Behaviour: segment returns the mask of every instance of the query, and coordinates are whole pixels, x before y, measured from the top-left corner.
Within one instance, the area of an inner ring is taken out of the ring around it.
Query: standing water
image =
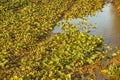
[[[104,5],[103,10],[102,8],[102,12],[98,11],[95,16],[88,16],[88,22],[92,23],[92,24],[97,26],[97,29],[93,30],[92,29],[92,34],[102,36],[104,40],[105,43],[109,45],[113,48],[117,47],[120,48],[120,17],[115,8],[112,4],[109,3],[109,4]],[[80,20],[80,18],[76,18],[78,19],[74,19],[73,18],[72,23],[78,24]],[[57,32],[61,32],[60,28],[58,27],[54,27],[56,28],[52,31],[56,33]]]
[[[120,49],[120,17],[115,9],[115,7],[111,4],[106,4],[103,9],[102,12],[97,13],[95,16],[91,17],[89,15],[88,20],[88,21],[92,23],[94,26],[94,24],[97,25],[98,28],[97,29],[93,31],[93,35],[94,34],[102,36],[106,44],[108,44],[112,47],[114,48],[115,47],[119,47]]]

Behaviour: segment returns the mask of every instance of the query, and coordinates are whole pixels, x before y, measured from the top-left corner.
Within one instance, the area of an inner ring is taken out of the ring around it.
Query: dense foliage
[[[46,43],[47,47],[45,47],[45,50],[44,55],[46,55],[43,60],[44,67],[39,66],[39,67],[41,70],[41,72],[43,72],[45,68],[46,72],[46,74],[43,74],[45,79],[71,79],[73,73],[79,70],[76,69],[82,66],[89,64],[93,64],[96,61],[98,61],[105,57],[104,56],[105,52],[103,51],[102,44],[103,46],[102,39],[100,37],[87,34],[86,32],[79,32],[78,28],[73,24],[70,24],[66,22],[64,23],[63,21],[62,25],[62,29],[63,27],[64,32],[54,36],[51,40]],[[41,56],[43,56],[42,54]]]
[[[23,80],[39,79],[46,80],[56,79],[60,80],[64,79],[68,80],[71,78],[75,78],[74,73],[78,71],[78,67],[90,64],[92,64],[96,61],[98,61],[105,57],[106,51],[104,50],[102,38],[92,35],[89,34],[87,28],[82,26],[84,25],[88,25],[86,21],[80,26],[80,32],[79,29],[74,24],[70,24],[69,21],[63,21],[61,26],[64,32],[63,33],[55,34],[57,35],[51,37],[51,32],[59,20],[63,17],[66,19],[78,17],[82,17],[88,14],[93,14],[97,11],[95,10],[101,9],[103,4],[101,0],[8,0],[1,0],[0,3],[0,79]],[[79,76],[80,78],[80,73]]]

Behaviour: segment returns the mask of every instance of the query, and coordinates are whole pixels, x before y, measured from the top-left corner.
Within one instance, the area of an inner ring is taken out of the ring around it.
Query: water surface
[[[96,25],[97,27],[97,29],[91,31],[92,34],[102,36],[104,40],[105,43],[109,45],[113,48],[117,47],[120,48],[120,17],[115,8],[111,3],[109,3],[105,5],[104,6],[102,10],[103,11],[99,11],[95,13],[97,14],[94,16],[90,16],[90,15],[86,18],[88,18],[88,22],[92,23],[92,25]],[[58,33],[62,31],[60,28],[61,27],[57,27],[57,25],[53,31],[53,33]],[[71,23],[78,24],[81,19],[79,18],[75,18],[77,19],[73,19],[71,22]]]
[[[108,44],[113,47],[113,48],[117,46],[118,47],[120,48],[120,17],[117,12],[115,8],[112,4],[106,4],[102,10],[102,12],[95,13],[97,14],[93,17],[88,16],[90,17],[88,17],[88,21],[92,23],[93,24],[97,25],[99,27],[91,33],[102,36],[106,44]]]

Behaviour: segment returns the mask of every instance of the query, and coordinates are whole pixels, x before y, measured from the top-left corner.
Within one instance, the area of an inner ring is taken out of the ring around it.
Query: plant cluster
[[[45,51],[44,55],[46,54],[48,56],[44,56],[44,58],[42,62],[43,62],[44,67],[39,66],[39,67],[43,73],[44,69],[46,73],[42,74],[42,76],[45,76],[41,79],[64,79],[68,80],[76,77],[73,77],[74,73],[77,72],[79,67],[82,66],[92,64],[96,61],[98,61],[104,58],[106,53],[102,50],[105,49],[101,46],[103,46],[103,42],[101,38],[100,37],[91,35],[86,32],[79,32],[79,29],[75,27],[77,26],[75,24],[71,24],[63,21],[61,26],[64,32],[54,36],[51,40],[46,43],[47,47],[45,47]]]
[[[76,1],[72,7],[72,8],[67,11],[65,15],[65,18],[72,17],[78,18],[78,17],[82,18],[87,15],[93,15],[91,16],[95,15],[96,11],[96,10],[100,10],[103,6],[104,2],[103,4],[103,0],[85,0],[87,1],[81,0],[82,1],[77,0]]]
[[[61,26],[64,32],[56,35],[50,40],[45,42],[44,44],[37,44],[38,47],[34,49],[32,54],[29,53],[17,54],[13,56],[13,55],[8,57],[7,61],[2,61],[5,63],[2,63],[1,68],[1,74],[4,74],[1,76],[5,78],[6,76],[11,78],[12,79],[44,79],[42,80],[51,79],[69,79],[74,78],[76,77],[72,76],[78,69],[81,66],[92,64],[96,61],[98,61],[104,58],[106,53],[102,50],[104,49],[103,44],[102,38],[87,33],[84,26],[82,29],[80,25],[80,29],[84,30],[81,33],[78,26],[77,28],[75,24],[70,24],[69,22],[65,21],[63,21],[60,26]],[[7,70],[10,69],[12,70]],[[13,59],[10,59],[11,58]],[[10,74],[11,73],[13,74]]]

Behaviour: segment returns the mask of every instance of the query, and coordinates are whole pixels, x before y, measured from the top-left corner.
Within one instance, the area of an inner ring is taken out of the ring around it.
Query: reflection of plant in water
[[[113,2],[118,12],[120,13],[120,0],[113,0]]]

